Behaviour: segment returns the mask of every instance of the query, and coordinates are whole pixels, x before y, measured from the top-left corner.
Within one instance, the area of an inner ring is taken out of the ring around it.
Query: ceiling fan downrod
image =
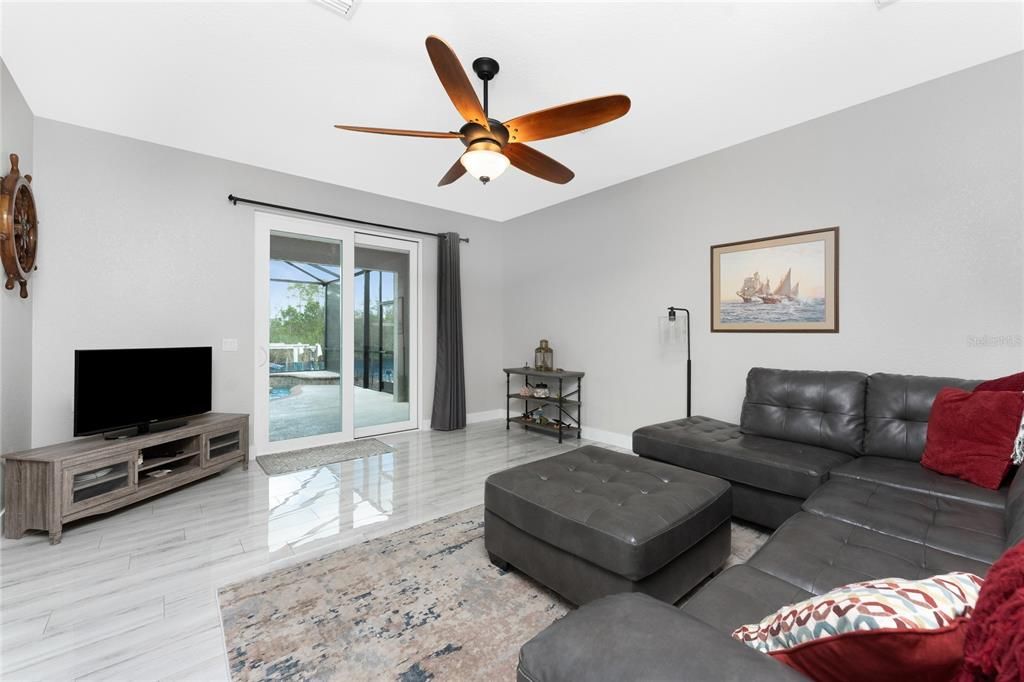
[[[473,61],[472,66],[473,70],[483,82],[483,107],[485,115],[489,118],[488,87],[488,83],[498,72],[500,67],[498,62],[494,59],[489,57],[479,57]]]

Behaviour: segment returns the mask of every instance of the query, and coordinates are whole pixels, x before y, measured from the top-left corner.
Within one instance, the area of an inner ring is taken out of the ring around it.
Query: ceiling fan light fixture
[[[458,138],[466,149],[437,182],[438,187],[450,185],[467,173],[485,184],[499,176],[511,165],[524,172],[549,182],[564,185],[576,177],[571,170],[553,159],[523,143],[552,138],[590,129],[622,117],[631,107],[629,97],[620,94],[591,98],[544,109],[502,121],[492,117],[489,108],[488,84],[499,71],[499,63],[491,57],[480,57],[473,61],[473,70],[483,83],[483,103],[479,98],[462,65],[450,46],[435,34],[426,38],[425,44],[429,58],[444,90],[465,123],[457,131],[441,132],[345,125],[335,125],[340,129],[358,132],[424,138]],[[314,0],[318,2],[355,2],[359,0]],[[898,0],[876,0],[894,2]]]
[[[470,175],[485,184],[501,175],[510,166],[510,160],[501,151],[501,147],[493,141],[481,140],[471,144],[465,153],[461,156],[460,161]]]

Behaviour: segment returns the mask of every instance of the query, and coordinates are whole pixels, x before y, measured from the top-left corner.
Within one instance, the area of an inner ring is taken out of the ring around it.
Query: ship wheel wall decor
[[[28,298],[27,284],[31,274],[36,268],[36,256],[38,237],[38,222],[35,201],[31,186],[31,175],[21,175],[16,154],[10,154],[11,168],[9,174],[3,177],[0,188],[0,259],[6,273],[5,289],[13,290],[16,282],[20,283],[20,298]]]

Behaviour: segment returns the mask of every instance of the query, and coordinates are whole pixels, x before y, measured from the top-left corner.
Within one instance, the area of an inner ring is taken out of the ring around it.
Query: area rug
[[[515,572],[503,572],[489,563],[483,543],[483,510],[478,506],[220,590],[220,601],[231,674],[234,680],[280,679],[341,680],[514,679],[519,646],[570,609],[568,604]]]
[[[560,597],[516,572],[499,570],[490,563],[483,544],[483,506],[478,506],[221,589],[219,596],[232,680],[397,680],[408,682],[434,679],[461,680],[513,680],[520,646],[572,607]],[[734,524],[732,564],[745,560],[767,536],[763,533]]]
[[[257,456],[257,461],[266,474],[271,476],[291,473],[340,462],[393,452],[394,448],[376,439],[366,439],[349,442],[315,447],[286,452]]]

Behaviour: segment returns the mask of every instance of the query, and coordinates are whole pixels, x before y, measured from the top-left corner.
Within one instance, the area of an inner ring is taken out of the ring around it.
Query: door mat
[[[326,465],[371,456],[394,452],[394,448],[377,439],[366,439],[349,442],[315,447],[286,452],[257,456],[256,461],[268,476],[280,475],[315,468]]]

